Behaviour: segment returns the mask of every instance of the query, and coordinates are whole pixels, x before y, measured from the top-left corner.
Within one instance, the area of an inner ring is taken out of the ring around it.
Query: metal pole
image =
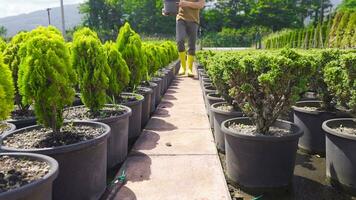
[[[51,8],[47,8],[48,17],[48,21],[49,25],[51,25],[51,21],[50,14]]]
[[[64,38],[65,36],[66,32],[65,29],[66,31],[65,26],[65,22],[64,11],[63,0],[60,0],[61,7],[61,11],[62,23],[62,32]]]

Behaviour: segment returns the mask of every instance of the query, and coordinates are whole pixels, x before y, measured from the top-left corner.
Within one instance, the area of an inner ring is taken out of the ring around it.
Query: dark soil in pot
[[[158,91],[158,85],[156,83],[152,82],[144,82],[146,83],[142,84],[143,87],[147,87],[151,89],[152,91],[152,93],[150,97],[151,97],[150,110],[150,115],[152,115],[154,113],[156,104],[156,98]]]
[[[219,103],[212,104],[210,108],[210,109],[212,113],[214,122],[213,121],[214,127],[214,136],[216,145],[219,151],[224,152],[225,152],[225,135],[221,128],[221,123],[226,120],[237,117],[241,117],[244,115],[243,114],[240,110],[236,110],[230,105],[226,102],[217,102]]]
[[[52,200],[52,185],[54,180],[58,175],[58,164],[56,160],[47,156],[37,154],[21,153],[0,153],[0,199],[7,200]]]
[[[29,109],[25,111],[21,111],[21,110],[15,108],[15,109],[11,114],[11,119],[10,119],[6,121],[13,124],[19,129],[25,127],[36,125],[36,119],[34,111],[32,108],[29,108]]]
[[[144,95],[144,101],[142,102],[142,106],[141,123],[141,129],[143,129],[149,120],[150,119],[151,109],[151,103],[153,94],[153,90],[147,87],[138,87],[137,89],[137,93],[142,95],[143,97]]]
[[[222,130],[225,134],[227,175],[233,181],[245,188],[264,190],[262,189],[271,189],[290,186],[293,176],[297,149],[298,139],[302,134],[302,130],[292,123],[278,120],[270,130],[269,135],[264,135],[255,132],[255,128],[247,117],[242,117],[224,121],[222,125]]]
[[[294,114],[294,123],[298,126],[303,130],[304,134],[299,140],[299,147],[309,153],[316,154],[325,155],[325,131],[322,130],[322,123],[327,120],[337,118],[346,117],[345,113],[337,112],[329,112],[320,110],[321,101],[301,101],[296,103],[296,106],[293,106]]]
[[[4,136],[1,142],[1,150],[8,152],[22,152],[43,154],[52,157],[58,161],[60,172],[53,185],[53,200],[59,200],[98,199],[102,195],[106,188],[107,151],[107,139],[110,134],[110,127],[102,123],[85,121],[75,121],[66,123],[62,126],[61,133],[53,133],[52,130],[44,128],[40,126],[34,126],[21,129],[9,133]]]
[[[13,124],[5,122],[0,122],[0,138],[2,135],[15,130],[16,128],[17,127]]]
[[[323,123],[323,128],[326,133],[326,175],[330,182],[336,187],[356,196],[356,129],[356,118],[343,118],[339,119],[332,119],[327,121]]]
[[[156,108],[159,104],[161,100],[162,82],[163,82],[162,78],[154,77],[150,79],[152,80],[151,81],[157,84],[157,87],[154,92],[155,96],[155,106]]]
[[[89,112],[89,109],[84,106],[80,106],[68,108],[64,112],[65,119],[70,120],[86,120],[104,123],[111,127],[111,133],[108,139],[107,161],[107,165],[108,169],[109,169],[121,163],[126,159],[128,151],[128,140],[129,118],[132,113],[130,108],[125,106],[119,105],[111,105],[107,104],[96,116]]]
[[[209,118],[210,126],[212,128],[214,128],[214,119],[213,114],[210,107],[212,106],[210,105],[220,102],[224,102],[225,100],[220,96],[221,95],[215,92],[212,93],[208,93],[206,98],[207,100],[207,106]]]
[[[83,102],[81,100],[81,94],[80,93],[76,93],[75,96],[75,98],[72,104],[72,106],[78,106],[83,105]]]
[[[130,116],[129,123],[129,134],[128,139],[129,137],[129,143],[134,140],[138,138],[138,137],[141,133],[142,110],[142,106],[144,99],[143,95],[133,93],[123,93],[119,96],[121,97],[118,101],[118,103],[126,106],[131,108],[132,112],[132,115]]]

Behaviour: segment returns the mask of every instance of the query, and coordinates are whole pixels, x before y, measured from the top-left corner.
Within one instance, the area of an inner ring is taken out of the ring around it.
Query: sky
[[[58,7],[60,6],[60,0],[0,0],[0,18],[17,15],[21,14],[28,13],[39,10],[43,10],[47,8]],[[85,1],[86,0],[63,0],[65,5],[66,4],[72,4],[81,3]]]

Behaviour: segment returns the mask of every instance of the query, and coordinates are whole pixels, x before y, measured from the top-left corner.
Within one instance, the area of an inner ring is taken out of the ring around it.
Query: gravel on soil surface
[[[216,109],[227,112],[231,112],[235,111],[233,106],[228,104],[222,104],[218,106],[217,105]]]
[[[118,99],[118,103],[122,104],[130,102],[132,102],[136,101],[141,100],[137,95],[131,94],[133,95],[120,95],[120,99]]]
[[[44,177],[50,170],[50,166],[46,162],[33,160],[30,158],[26,157],[0,156],[0,194],[4,192],[19,188],[20,187],[40,179]]]
[[[101,109],[98,114],[93,114],[88,108],[84,106],[76,107],[72,107],[65,109],[63,115],[65,119],[72,120],[85,120],[100,119],[114,117],[119,116],[125,113],[126,111],[122,106],[118,105],[114,105],[112,106],[107,106]]]
[[[260,135],[266,136],[281,137],[288,135],[290,135],[292,132],[289,130],[276,127],[270,127],[270,129],[268,133],[266,134],[257,133],[256,130],[256,126],[252,125],[245,125],[243,124],[231,123],[228,128],[231,130],[240,134],[255,136]]]
[[[105,131],[103,128],[99,128],[83,125],[75,125],[68,123],[63,126],[60,133],[54,133],[51,129],[45,128],[40,128],[22,132],[15,134],[10,135],[3,140],[3,146],[19,149],[47,148],[56,147],[66,145],[74,144],[76,143],[93,139],[105,133]]]
[[[356,135],[356,126],[352,127],[345,127],[341,126],[339,127],[331,128],[337,132],[345,134],[354,135]]]
[[[7,131],[11,129],[11,128],[8,124],[4,123],[1,123],[0,121],[0,135],[1,135]]]

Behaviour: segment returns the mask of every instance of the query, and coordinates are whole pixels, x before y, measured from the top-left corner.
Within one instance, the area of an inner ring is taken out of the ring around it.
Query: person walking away
[[[179,71],[179,75],[184,75],[187,73],[188,77],[193,77],[194,75],[192,69],[193,69],[193,65],[196,47],[196,42],[197,36],[200,20],[200,10],[204,8],[205,4],[205,0],[180,0],[180,2],[177,2],[179,9],[178,13],[176,17],[176,40],[178,48],[180,61],[181,61],[181,67]],[[188,38],[188,50],[186,54],[185,47],[185,39]]]

